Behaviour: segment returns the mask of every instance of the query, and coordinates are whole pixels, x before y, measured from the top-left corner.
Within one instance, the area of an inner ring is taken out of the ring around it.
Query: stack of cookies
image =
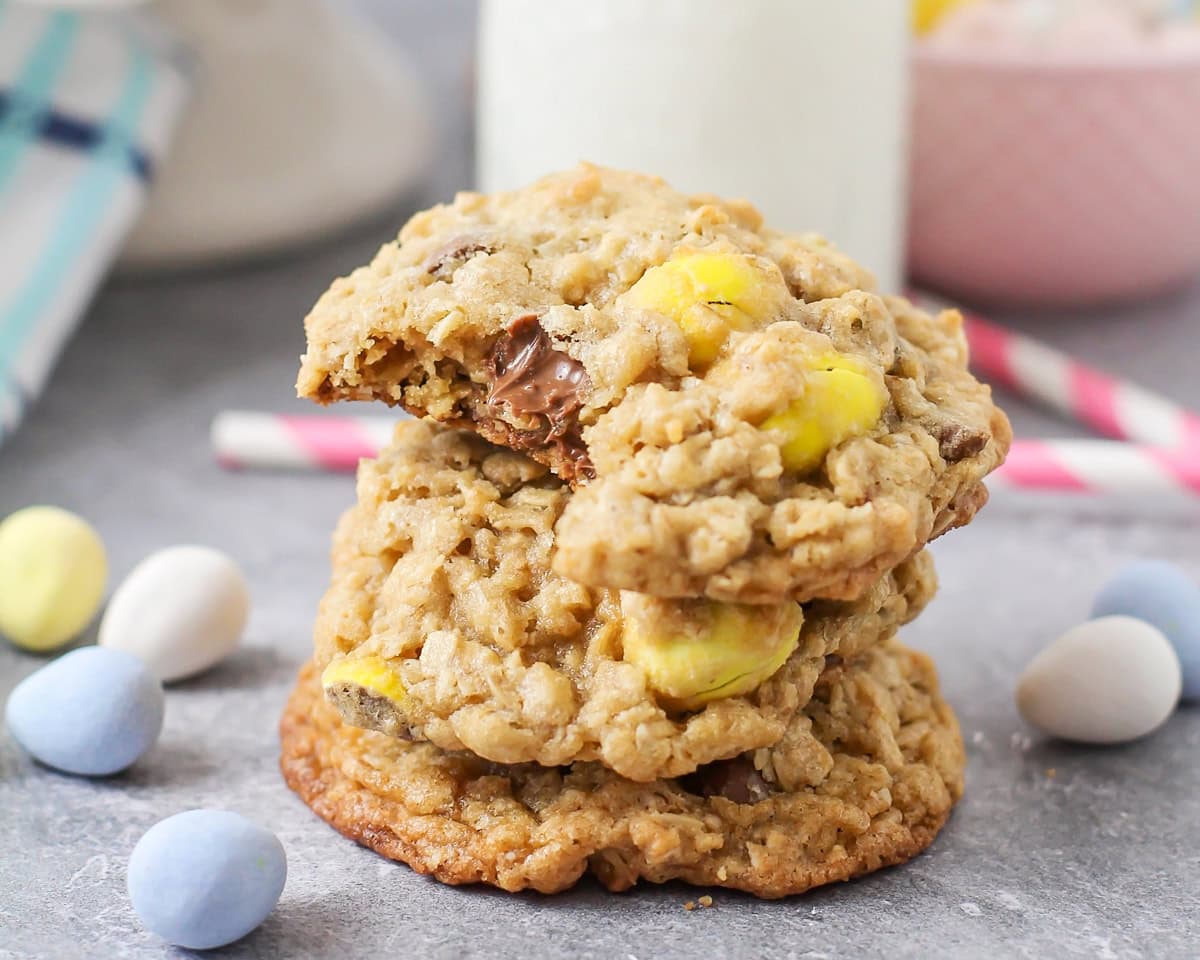
[[[334,533],[332,584],[318,612],[314,660],[304,670],[282,720],[283,769],[288,782],[319,815],[349,837],[444,881],[559,892],[590,871],[612,890],[674,879],[780,897],[908,859],[930,843],[961,793],[964,758],[956,720],[939,693],[933,664],[895,639],[936,591],[927,541],[970,520],[987,499],[982,479],[1004,459],[1011,432],[987,390],[969,375],[958,314],[927,315],[904,300],[874,294],[870,276],[819,238],[772,231],[749,204],[678,193],[658,179],[583,166],[510,194],[467,195],[415,217],[371,264],[334,283],[310,314],[298,391],[321,402],[374,399],[409,410],[389,447],[359,468],[357,501]]]

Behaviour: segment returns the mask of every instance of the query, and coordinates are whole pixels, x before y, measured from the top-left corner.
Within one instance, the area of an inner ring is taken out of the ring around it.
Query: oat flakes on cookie
[[[288,783],[316,813],[348,837],[449,884],[487,883],[509,890],[562,891],[589,871],[611,890],[625,890],[642,879],[727,887],[766,897],[782,897],[907,860],[930,844],[961,794],[965,758],[954,714],[939,695],[934,667],[927,658],[890,641],[822,674],[810,703],[792,719],[778,745],[705,767],[689,777],[639,784],[621,778],[600,764],[579,762],[568,767],[506,766],[349,726],[322,697],[316,667],[305,668],[281,724],[282,768]]]
[[[923,552],[885,575],[857,600],[747,606],[702,599],[671,600],[590,587],[566,579],[551,570],[555,523],[576,494],[542,465],[472,434],[419,420],[398,423],[393,441],[378,458],[360,465],[357,505],[344,516],[334,537],[332,584],[317,615],[315,657],[328,696],[349,723],[503,763],[534,761],[549,766],[595,760],[635,782],[686,774],[705,764],[777,743],[809,696],[825,666],[885,640],[923,608],[936,590],[932,562]]]
[[[308,346],[297,384],[300,394],[319,400],[378,399],[478,433],[540,461],[579,489],[558,520],[555,570],[581,583],[658,595],[761,604],[857,597],[887,571],[945,530],[967,522],[987,499],[982,479],[1002,461],[1010,441],[1009,425],[986,389],[968,373],[960,316],[952,310],[930,316],[901,298],[878,296],[869,275],[818,237],[788,235],[763,226],[759,213],[745,203],[679,193],[657,179],[584,165],[509,194],[460,194],[453,203],[418,214],[368,265],[335,282],[306,319]]]

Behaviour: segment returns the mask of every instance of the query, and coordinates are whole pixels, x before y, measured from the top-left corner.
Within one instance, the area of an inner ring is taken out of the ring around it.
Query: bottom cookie
[[[323,697],[314,668],[306,665],[281,721],[282,769],[289,786],[321,817],[351,839],[449,884],[488,883],[510,891],[533,889],[547,894],[567,889],[589,870],[610,890],[626,890],[641,879],[733,888],[773,899],[905,861],[930,845],[961,793],[965,759],[955,715],[940,697],[932,661],[892,640],[851,662],[827,667],[808,706],[797,715],[778,745],[704,767],[686,778],[639,783],[624,780],[596,762],[551,769],[533,764],[506,766],[348,726]]]

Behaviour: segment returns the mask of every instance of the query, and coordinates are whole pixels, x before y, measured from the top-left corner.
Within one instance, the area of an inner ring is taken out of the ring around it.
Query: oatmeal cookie
[[[955,716],[939,695],[934,667],[926,657],[889,640],[856,660],[825,671],[808,706],[793,718],[778,745],[704,767],[690,777],[639,784],[621,778],[600,764],[580,763],[553,769],[531,764],[507,766],[349,726],[321,696],[316,667],[306,666],[282,718],[282,766],[286,781],[316,813],[349,838],[450,884],[488,883],[510,891],[529,889],[550,893],[568,889],[588,870],[612,891],[629,889],[640,879],[729,887],[765,897],[780,897],[905,861],[930,844],[961,793],[965,759]]]
[[[596,759],[632,781],[686,774],[707,763],[778,742],[830,657],[848,657],[890,636],[924,607],[937,588],[930,558],[923,553],[887,574],[856,602],[818,601],[749,607],[704,600],[669,600],[582,586],[552,571],[553,526],[573,493],[542,465],[464,432],[421,421],[398,423],[392,445],[360,467],[357,505],[344,516],[334,537],[332,584],[320,607],[315,632],[316,659],[329,697],[349,723],[506,763],[532,761],[551,766]]]
[[[931,317],[901,298],[879,296],[868,274],[815,235],[793,236],[764,227],[758,212],[744,202],[678,193],[659,180],[585,165],[508,194],[468,195],[415,216],[371,264],[334,283],[309,314],[298,392],[315,400],[376,399],[461,427],[526,454],[581,489],[560,518],[555,569],[580,583],[657,595],[760,604],[857,597],[885,572],[943,531],[968,521],[987,498],[981,480],[1002,461],[1011,438],[1007,421],[969,371],[960,315],[950,310]]]

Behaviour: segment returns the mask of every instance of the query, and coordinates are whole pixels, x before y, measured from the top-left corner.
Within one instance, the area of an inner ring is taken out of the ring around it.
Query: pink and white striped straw
[[[1111,438],[1166,448],[1189,447],[1200,448],[1200,416],[1147,389],[1104,373],[1031,338],[1004,329],[973,315],[965,316],[965,332],[970,346],[972,367],[985,378],[1033,399],[1038,400]]]
[[[993,476],[997,488],[1049,490],[1088,494],[1161,494],[1184,493],[1200,496],[1200,445],[1169,448],[1144,446],[1115,441],[1069,440],[1028,440],[1015,442],[1004,465]]]
[[[1200,495],[1200,446],[1172,449],[1147,447],[1118,442],[1085,440],[1016,441],[1004,467],[993,475],[998,487],[1066,491],[1078,493],[1185,493]],[[293,416],[231,411],[220,414],[213,422],[212,440],[217,460],[227,467],[353,472],[361,458],[374,456],[391,437],[396,417]]]
[[[211,428],[211,442],[217,461],[228,469],[273,469],[353,472],[361,459],[374,457],[390,439],[396,422],[403,414],[391,417],[369,416],[300,416],[240,411],[225,411],[215,416]]]

